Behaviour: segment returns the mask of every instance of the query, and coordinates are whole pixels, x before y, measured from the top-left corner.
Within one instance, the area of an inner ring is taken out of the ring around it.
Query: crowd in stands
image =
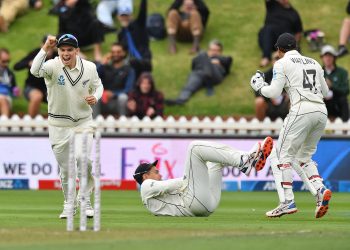
[[[162,116],[164,112],[164,105],[184,105],[200,88],[206,88],[207,96],[214,95],[214,86],[221,83],[230,72],[233,60],[231,56],[223,54],[224,45],[215,38],[211,38],[207,50],[200,50],[200,42],[205,33],[209,19],[210,11],[204,0],[174,0],[164,13],[148,14],[148,0],[139,0],[138,13],[134,13],[134,0],[101,0],[94,4],[87,0],[52,0],[53,5],[48,14],[56,15],[58,19],[57,37],[68,32],[78,38],[80,48],[91,47],[93,50],[93,60],[96,64],[98,72],[104,86],[104,93],[98,104],[93,107],[94,116],[103,115],[150,117]],[[257,34],[257,43],[261,50],[260,68],[265,69],[269,67],[264,73],[266,82],[270,83],[273,75],[272,68],[273,64],[277,59],[274,46],[279,35],[285,32],[293,33],[299,44],[303,35],[311,33],[303,30],[302,18],[289,0],[264,0],[266,9],[265,21]],[[178,41],[192,44],[189,53],[193,55],[192,64],[187,80],[176,99],[166,99],[156,86],[156,81],[152,75],[152,52],[150,48],[150,38],[161,39],[167,37],[168,43],[168,52],[176,56]],[[29,71],[33,58],[40,49],[39,45],[14,65],[14,70],[27,69],[28,73],[23,90],[19,91],[14,73],[9,69],[10,53],[6,48],[0,48],[0,114],[8,117],[11,113],[12,98],[21,94],[28,100],[28,114],[34,118],[40,111],[40,104],[46,102],[47,93],[44,80],[35,78]],[[345,17],[340,30],[338,50],[328,44],[319,48],[326,79],[331,90],[329,96],[324,99],[331,119],[339,117],[345,122],[349,119],[349,106],[348,102],[349,86],[347,70],[336,64],[337,58],[348,54],[347,45],[350,35],[350,17]],[[0,0],[0,34],[9,30],[16,17],[31,8],[38,10],[43,6],[42,0]],[[284,93],[279,97],[270,100],[255,93],[255,114],[258,120],[284,118],[288,114],[289,104],[288,96]],[[110,51],[104,56],[101,48],[105,34],[111,32],[115,33],[115,42],[110,45]],[[58,51],[50,51],[46,60],[56,57]],[[345,9],[350,16],[350,0]],[[86,58],[82,51],[80,57]]]

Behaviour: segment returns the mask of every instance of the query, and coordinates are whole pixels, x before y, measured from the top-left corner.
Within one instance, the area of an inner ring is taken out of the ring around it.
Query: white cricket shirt
[[[30,71],[35,77],[44,77],[48,92],[48,121],[50,125],[64,127],[68,127],[75,126],[92,119],[92,108],[87,103],[84,98],[89,95],[94,95],[97,100],[101,98],[103,90],[103,87],[100,79],[97,73],[95,64],[76,56],[76,66],[71,69],[63,64],[59,57],[49,60],[45,62],[46,53],[42,48],[34,59]]]
[[[142,183],[140,191],[143,204],[152,214],[156,215],[179,216],[194,216],[191,212],[185,205],[183,198],[184,197],[183,190],[185,184],[182,178],[173,179],[161,181],[147,179]]]
[[[290,97],[291,105],[291,110],[300,113],[298,114],[310,112],[310,108],[305,105],[300,109],[300,104],[305,102],[317,104],[324,104],[323,98],[327,95],[329,89],[324,77],[324,71],[318,62],[311,58],[303,56],[295,50],[293,50],[285,53],[284,57],[275,62],[273,69],[273,78],[270,86],[264,86],[261,90],[262,95],[269,98],[277,98],[281,93],[284,88]]]

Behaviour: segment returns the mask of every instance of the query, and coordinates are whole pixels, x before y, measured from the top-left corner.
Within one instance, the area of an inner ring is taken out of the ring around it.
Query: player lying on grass
[[[278,37],[276,45],[279,60],[275,62],[273,69],[273,78],[270,85],[266,84],[264,80],[264,76],[258,71],[251,79],[251,85],[253,89],[268,98],[274,98],[280,95],[283,89],[288,93],[291,104],[289,113],[285,119],[276,144],[271,154],[271,167],[274,176],[279,197],[280,203],[276,208],[266,213],[267,217],[279,217],[285,214],[289,214],[297,212],[297,208],[294,200],[294,195],[292,190],[293,178],[293,168],[300,176],[308,187],[310,191],[316,198],[316,204],[315,217],[319,218],[324,216],[328,209],[328,205],[332,192],[324,186],[323,181],[317,169],[317,165],[312,159],[327,122],[327,110],[323,100],[327,95],[328,87],[324,77],[324,72],[322,68],[316,60],[303,56],[298,52],[295,38],[292,34],[284,33]]]
[[[262,169],[273,147],[273,141],[271,137],[267,137],[263,142],[256,143],[252,149],[248,152],[239,151],[226,145],[204,141],[195,141],[191,143],[188,149],[185,164],[185,172],[182,178],[166,180],[162,181],[158,170],[156,167],[157,161],[151,164],[147,163],[140,164],[136,170],[134,176],[135,180],[141,185],[140,189],[142,201],[146,208],[154,215],[183,216],[209,216],[217,207],[220,201],[222,181],[222,166],[231,166],[235,167],[248,176],[253,167],[258,171]]]

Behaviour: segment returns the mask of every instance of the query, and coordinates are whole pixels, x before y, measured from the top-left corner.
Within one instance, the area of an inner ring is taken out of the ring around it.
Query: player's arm
[[[103,87],[101,80],[98,75],[95,64],[94,66],[94,69],[90,72],[93,72],[92,82],[90,87],[92,90],[92,91],[91,95],[85,97],[86,102],[90,105],[95,105],[102,96],[104,88]]]
[[[269,85],[264,81],[264,77],[261,73],[257,73],[252,77],[251,81],[251,85],[254,90],[264,96],[268,98],[276,98],[280,96],[283,90],[285,83],[285,75],[283,71],[283,67],[281,63],[277,62],[274,64],[273,71],[273,77],[270,85]]]
[[[49,35],[45,43],[41,49],[35,57],[32,63],[32,65],[30,69],[31,74],[32,74],[36,77],[40,78],[41,77],[47,78],[51,78],[53,71],[53,66],[50,62],[50,59],[47,63],[45,61],[48,51],[56,46],[56,38],[55,36],[51,36]]]
[[[177,179],[173,179],[162,181],[153,180],[149,179],[145,180],[142,184],[141,189],[142,196],[144,196],[148,197],[148,198],[170,193],[173,193],[179,190],[183,187],[184,183],[182,178],[175,178]]]

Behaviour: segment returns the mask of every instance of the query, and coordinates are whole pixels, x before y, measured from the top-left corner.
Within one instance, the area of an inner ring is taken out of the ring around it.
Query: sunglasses
[[[69,38],[75,40],[78,44],[78,41],[76,37],[70,34],[66,34],[64,35],[63,35],[59,38],[58,43],[60,43],[60,41],[64,39]]]
[[[6,64],[10,63],[10,60],[1,60],[0,62],[4,64]]]

